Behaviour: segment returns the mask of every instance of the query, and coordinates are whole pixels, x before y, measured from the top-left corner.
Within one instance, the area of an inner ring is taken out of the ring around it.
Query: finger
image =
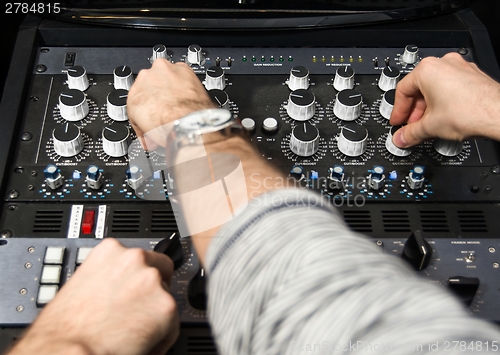
[[[155,268],[159,270],[163,280],[169,285],[170,285],[174,267],[173,262],[169,257],[163,254],[151,251],[147,251],[145,254],[146,258],[146,263],[150,266]]]
[[[414,106],[410,115],[407,122],[410,123],[415,122],[421,119],[425,113],[425,112],[427,108],[427,104],[424,99],[423,97],[421,98],[416,100]]]
[[[393,110],[391,116],[390,121],[391,125],[401,125],[406,123],[415,104],[416,100],[421,99],[422,95],[417,85],[415,76],[414,72],[412,72],[399,82],[396,89],[395,101]]]
[[[393,137],[393,143],[397,146],[401,148],[407,148],[418,144],[431,137],[425,132],[423,124],[423,119],[412,123],[400,128]]]

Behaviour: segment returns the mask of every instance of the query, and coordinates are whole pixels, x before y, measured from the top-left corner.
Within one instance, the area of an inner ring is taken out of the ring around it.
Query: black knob
[[[154,251],[164,254],[171,258],[174,264],[174,269],[178,269],[182,265],[183,261],[183,254],[182,247],[179,236],[179,231],[172,233],[169,237],[162,240],[155,246]]]
[[[479,287],[480,282],[478,278],[472,277],[474,278],[457,276],[448,279],[448,288],[458,297],[460,301],[464,303],[467,307],[470,306]]]
[[[202,310],[206,310],[207,308],[206,285],[206,281],[204,269],[202,267],[198,272],[193,278],[190,282],[188,286],[188,300],[191,306],[197,309]]]
[[[403,249],[403,253],[402,257],[407,261],[417,270],[421,270],[425,269],[428,265],[430,261],[432,254],[432,250],[429,244],[422,236],[421,231],[418,230],[411,233],[405,244]]]

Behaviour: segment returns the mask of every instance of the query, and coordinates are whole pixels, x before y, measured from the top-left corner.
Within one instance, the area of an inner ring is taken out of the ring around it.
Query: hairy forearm
[[[48,334],[42,334],[39,326],[32,326],[23,337],[6,355],[31,355],[35,354],[40,355],[94,355],[85,345],[76,342],[64,339],[64,330],[60,330],[59,334],[54,334],[53,337]]]

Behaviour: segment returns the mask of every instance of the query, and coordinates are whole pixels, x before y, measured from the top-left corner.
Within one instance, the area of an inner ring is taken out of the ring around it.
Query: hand
[[[437,137],[448,140],[462,141],[470,137],[485,136],[495,139],[500,139],[500,130],[495,127],[491,130],[492,123],[498,120],[500,109],[500,85],[484,73],[473,63],[466,62],[458,53],[450,53],[439,59],[432,57],[423,59],[414,70],[397,85],[395,103],[390,122],[393,125],[409,124],[397,131],[393,138],[393,142],[399,147],[404,148],[418,144],[428,139]]]
[[[169,123],[175,121],[195,111],[215,107],[202,84],[191,68],[186,64],[181,62],[173,64],[164,59],[156,59],[150,69],[141,70],[128,94],[127,105],[128,116],[133,128],[139,137],[143,137],[146,133],[150,132],[147,137],[146,144],[152,142],[165,147],[165,138],[168,133],[155,129]]]
[[[173,261],[165,255],[140,249],[127,249],[114,239],[109,238],[99,244],[59,292],[53,301],[48,304],[20,342],[12,351],[10,355],[27,354],[90,354],[94,355],[107,354],[135,355],[146,354],[164,355],[176,340],[179,332],[179,320],[175,301],[168,291],[173,269]]]

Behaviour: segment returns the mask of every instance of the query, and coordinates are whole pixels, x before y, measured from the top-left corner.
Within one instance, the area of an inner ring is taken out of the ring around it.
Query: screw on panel
[[[22,289],[18,292],[22,295],[26,295],[27,293],[27,289],[25,288]]]
[[[32,267],[32,263],[28,262],[24,265],[26,269],[30,269]]]
[[[496,262],[494,263],[493,264],[493,268],[498,269],[500,266],[500,264]]]
[[[22,173],[24,172],[24,168],[21,166],[19,166],[15,168],[14,171],[16,173]]]
[[[9,211],[14,211],[18,209],[18,206],[16,205],[9,205],[8,208]]]
[[[30,253],[34,253],[35,251],[35,247],[32,246],[28,248],[28,252]]]
[[[24,306],[20,305],[19,306],[18,305],[16,309],[17,311],[18,312],[23,312],[24,310]]]
[[[500,165],[496,165],[492,167],[491,170],[493,174],[500,174]]]
[[[9,230],[2,230],[4,231],[0,232],[0,238],[3,238],[4,239],[12,237],[12,232]]]
[[[34,169],[32,172],[31,170],[31,175],[32,177],[36,177],[37,175],[37,173]]]
[[[492,188],[492,187],[488,185],[488,186],[485,187],[485,192],[487,193],[491,192]]]
[[[30,100],[35,102],[39,100],[39,97],[37,96],[30,96]]]
[[[28,189],[29,191],[33,191],[34,190],[34,186],[32,185],[28,185]]]
[[[489,247],[488,251],[491,253],[495,253],[496,249],[493,247]]]
[[[21,140],[24,141],[30,141],[33,137],[32,133],[28,132],[24,132],[21,137]]]
[[[39,51],[42,53],[46,53],[50,52],[50,49],[48,48],[43,48]]]
[[[464,48],[459,48],[457,52],[462,55],[467,55],[468,53],[468,49]]]
[[[382,246],[383,244],[384,243],[380,240],[377,240],[376,243],[377,246]]]
[[[15,190],[10,190],[12,191],[9,191],[8,197],[11,199],[15,199],[19,197],[20,194],[19,191]]]
[[[43,65],[44,64],[40,64],[36,66],[36,72],[41,73],[45,72],[47,70],[47,66]]]

